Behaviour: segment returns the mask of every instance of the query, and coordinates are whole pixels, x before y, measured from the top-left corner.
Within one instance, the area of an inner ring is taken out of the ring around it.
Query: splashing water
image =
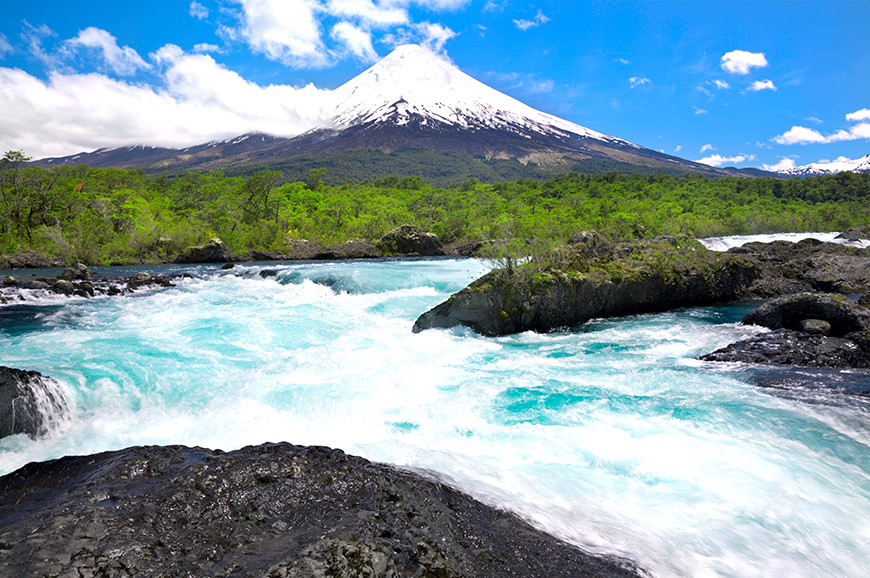
[[[228,450],[271,440],[332,446],[371,459],[436,473],[485,502],[516,511],[541,528],[592,551],[626,555],[657,576],[865,576],[870,563],[870,408],[868,398],[831,389],[781,390],[756,386],[756,371],[744,366],[701,363],[697,356],[761,330],[737,324],[747,306],[711,307],[591,322],[569,332],[485,338],[465,330],[410,332],[417,316],[486,271],[478,260],[440,259],[329,263],[246,265],[225,273],[204,266],[177,288],[119,297],[3,309],[0,342],[3,364],[42,372],[60,381],[72,407],[72,418],[41,440],[18,435],[0,440],[0,474],[31,461],[145,444],[188,444]]]

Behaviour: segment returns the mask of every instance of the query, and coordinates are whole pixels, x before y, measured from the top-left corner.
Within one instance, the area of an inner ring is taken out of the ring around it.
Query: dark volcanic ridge
[[[6,576],[145,576],[392,577],[625,577],[642,575],[627,561],[591,555],[533,528],[513,515],[484,505],[436,481],[327,448],[268,443],[227,453],[180,446],[144,447],[30,464],[0,479],[0,573]]]

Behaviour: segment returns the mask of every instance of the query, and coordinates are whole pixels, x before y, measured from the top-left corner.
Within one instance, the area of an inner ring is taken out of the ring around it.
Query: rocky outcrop
[[[33,438],[40,436],[51,430],[53,426],[66,419],[69,413],[69,404],[60,386],[57,382],[34,371],[26,371],[0,366],[0,438],[17,434],[25,434]]]
[[[624,561],[593,556],[536,530],[513,515],[482,504],[438,482],[326,448],[267,444],[226,453],[182,446],[144,447],[30,464],[0,479],[0,574],[11,576],[155,576],[382,577],[621,577],[640,575]]]
[[[851,333],[870,329],[870,311],[840,295],[826,294],[800,293],[774,299],[748,313],[743,320],[743,324],[758,325],[772,329],[807,330],[804,321],[819,320],[829,325],[828,334],[838,337]]]
[[[854,242],[855,241],[865,240],[870,239],[870,227],[863,227],[859,228],[855,228],[844,231],[837,235],[836,238]]]
[[[403,225],[390,231],[374,244],[383,255],[439,256],[445,254],[443,246],[438,237],[432,233],[426,232],[419,228],[411,225]]]
[[[852,368],[870,368],[870,348],[863,349],[852,339],[833,337],[787,329],[779,329],[772,332],[759,335],[743,340],[702,356],[700,360],[719,362],[736,362],[760,364],[790,365],[808,367]]]
[[[757,266],[738,256],[708,251],[696,241],[672,239],[617,244],[599,258],[591,258],[585,248],[563,247],[546,255],[536,263],[491,272],[418,318],[413,328],[414,332],[432,328],[466,326],[483,335],[501,335],[531,330],[541,332],[576,325],[597,317],[606,317],[667,310],[676,307],[708,304],[731,300],[742,294],[758,273]]]
[[[769,243],[749,243],[741,247],[732,248],[727,252],[745,256],[757,264],[761,272],[753,284],[747,288],[746,297],[769,297],[802,292],[831,292],[847,294],[870,293],[870,249],[863,249],[832,243],[826,243],[813,239],[807,239],[799,242],[776,241]]]
[[[308,260],[316,258],[318,254],[323,252],[323,247],[318,243],[302,239],[292,239],[287,244],[287,251],[283,253],[276,253],[261,251],[251,251],[249,255],[251,260],[260,261],[287,260]]]
[[[314,259],[325,260],[339,260],[350,259],[373,258],[380,257],[380,253],[376,247],[370,243],[359,239],[355,239],[339,244],[329,245],[314,256]]]
[[[52,268],[62,266],[62,262],[55,260],[51,260],[40,254],[32,251],[28,251],[20,254],[6,255],[0,256],[0,269],[17,269],[22,268],[39,269]]]
[[[213,238],[203,245],[192,247],[177,256],[174,262],[183,264],[192,263],[223,263],[241,260],[239,256],[235,255],[221,239],[217,238]]]
[[[870,368],[870,310],[839,295],[802,293],[777,298],[748,313],[743,320],[743,324],[763,326],[775,330],[732,344],[701,357],[705,361],[717,361],[792,365],[809,367]]]
[[[146,271],[141,271],[134,275],[125,278],[104,277],[96,278],[87,266],[78,263],[75,266],[64,270],[55,277],[39,277],[27,278],[12,276],[5,277],[0,288],[0,303],[10,303],[48,296],[80,297],[88,298],[100,295],[119,295],[133,292],[139,289],[157,286],[164,287],[175,287],[174,276],[153,275]]]

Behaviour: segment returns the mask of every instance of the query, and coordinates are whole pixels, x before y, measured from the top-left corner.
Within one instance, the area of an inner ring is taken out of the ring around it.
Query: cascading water
[[[657,576],[866,576],[870,555],[870,402],[841,388],[759,388],[759,371],[743,366],[699,362],[698,355],[762,330],[737,324],[749,305],[703,308],[590,322],[573,331],[485,338],[465,330],[410,332],[415,317],[486,271],[476,260],[438,259],[247,265],[225,272],[202,266],[178,287],[126,296],[1,309],[0,354],[4,365],[38,371],[59,380],[72,406],[72,419],[37,441],[18,435],[0,440],[0,473],[7,473],[30,461],[145,444],[188,444],[227,450],[267,441],[328,445],[371,459],[437,473],[480,500],[517,511],[541,528],[590,550],[626,555]],[[831,383],[870,381],[861,372],[831,372]],[[806,373],[808,384],[820,375]]]

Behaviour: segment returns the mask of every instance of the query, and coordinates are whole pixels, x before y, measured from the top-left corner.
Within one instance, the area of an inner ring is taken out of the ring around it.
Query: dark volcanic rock
[[[843,239],[849,241],[858,241],[866,239],[870,239],[870,227],[863,228],[855,228],[845,231],[844,231],[837,235],[836,239]]]
[[[355,259],[360,258],[376,258],[380,256],[380,253],[374,245],[365,241],[354,239],[341,244],[330,245],[315,255],[314,259],[331,260]]]
[[[21,268],[42,269],[63,266],[60,261],[49,259],[38,253],[32,251],[18,254],[0,256],[0,269],[16,269]]]
[[[785,329],[800,330],[801,321],[812,319],[825,321],[830,324],[830,336],[841,337],[848,333],[870,329],[870,311],[852,301],[838,295],[801,293],[777,298],[748,313],[743,320],[744,324],[758,325],[772,329],[787,328]]]
[[[93,280],[93,276],[90,270],[86,265],[77,262],[71,267],[67,268],[57,275],[58,280],[73,281],[88,281]]]
[[[385,255],[411,255],[430,256],[445,255],[443,245],[436,235],[411,225],[403,225],[388,232],[376,243],[376,247]]]
[[[241,260],[240,258],[232,252],[226,244],[218,238],[213,238],[203,245],[189,248],[189,249],[176,257],[175,263],[223,263]]]
[[[589,259],[584,250],[565,247],[552,252],[547,257],[552,263],[540,271],[524,266],[490,272],[444,302],[420,316],[413,327],[414,331],[463,325],[485,335],[501,335],[531,330],[542,332],[583,323],[593,318],[662,311],[678,307],[708,304],[736,299],[756,277],[758,270],[753,264],[737,256],[707,251],[700,243],[675,240],[660,240],[622,244],[614,247],[610,259]]]
[[[756,336],[727,346],[711,353],[701,356],[701,361],[736,362],[841,368],[870,368],[870,353],[863,351],[856,342],[849,339],[810,334],[788,329],[779,329],[773,332]]]
[[[186,447],[141,447],[95,455],[30,464],[0,479],[0,574],[12,576],[135,576],[402,577],[521,577],[638,576],[638,572],[623,561],[594,557],[532,528],[512,515],[486,506],[442,484],[326,448],[268,444],[226,453]]]
[[[0,366],[0,438],[23,433],[35,438],[47,432],[54,424],[63,419],[68,413],[68,403],[58,383],[34,371],[26,371]]]
[[[870,292],[870,250],[830,243],[824,243],[814,239],[807,239],[799,242],[777,241],[769,243],[749,243],[741,247],[730,249],[728,253],[745,255],[758,265],[761,273],[752,285],[747,288],[746,297],[768,297],[795,293],[816,291],[855,294]]]

